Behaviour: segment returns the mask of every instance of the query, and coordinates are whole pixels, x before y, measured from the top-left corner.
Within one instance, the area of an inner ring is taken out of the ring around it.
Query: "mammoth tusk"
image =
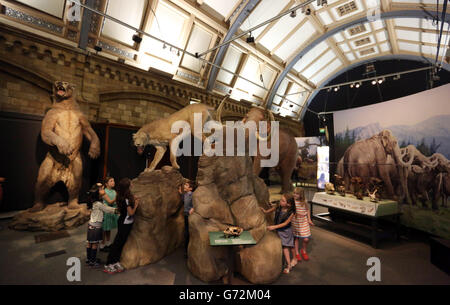
[[[221,116],[223,108],[225,104],[225,102],[229,97],[229,95],[225,95],[225,96],[219,105],[219,107],[217,109],[217,116],[216,120],[222,124],[223,124],[222,121]]]
[[[255,134],[258,140],[263,141],[269,141],[271,138],[271,127],[270,130],[268,134],[265,138],[260,136],[258,131],[255,132]],[[271,126],[271,122],[275,121],[275,119],[273,113],[269,110],[267,110],[268,112],[269,119],[268,126]]]

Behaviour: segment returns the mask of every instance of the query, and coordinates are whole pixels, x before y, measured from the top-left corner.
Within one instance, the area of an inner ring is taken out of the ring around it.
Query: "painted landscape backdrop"
[[[367,139],[385,129],[390,130],[397,139],[400,148],[412,144],[423,154],[428,157],[435,153],[440,153],[450,160],[450,84],[390,101],[353,109],[335,112],[333,115],[335,135],[335,144],[334,148],[336,160],[339,161],[348,147],[356,141]],[[441,200],[438,202],[439,210],[431,210],[431,202],[427,201],[425,205],[415,205],[401,204],[403,214],[401,219],[403,224],[450,239],[450,208],[442,206]],[[430,189],[429,196],[434,195]]]

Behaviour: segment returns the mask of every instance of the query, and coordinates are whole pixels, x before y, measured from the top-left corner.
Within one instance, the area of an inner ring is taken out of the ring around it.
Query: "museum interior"
[[[130,285],[450,285],[450,208],[446,200],[450,193],[450,11],[446,0],[0,0],[0,239],[0,285]]]

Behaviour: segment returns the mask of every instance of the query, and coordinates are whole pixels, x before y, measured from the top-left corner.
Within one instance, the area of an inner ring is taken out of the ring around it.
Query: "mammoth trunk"
[[[410,203],[411,201],[408,190],[407,186],[408,170],[409,165],[402,160],[402,157],[399,146],[394,151],[394,156],[397,167],[400,183],[402,188],[402,192],[401,197],[399,201],[400,201],[406,198],[407,202]]]

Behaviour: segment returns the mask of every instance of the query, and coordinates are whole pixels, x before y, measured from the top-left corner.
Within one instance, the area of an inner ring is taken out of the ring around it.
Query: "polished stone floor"
[[[292,285],[315,284],[322,285],[335,284],[339,285],[366,284],[374,284],[367,281],[366,275],[369,268],[366,261],[371,257],[378,257],[381,262],[381,282],[375,284],[450,284],[450,277],[430,263],[430,250],[426,239],[402,236],[401,241],[388,240],[381,242],[379,249],[373,249],[368,241],[346,234],[339,234],[323,224],[317,223],[312,229],[312,237],[309,247],[310,261],[300,263],[288,274],[282,274],[273,285]],[[84,266],[86,226],[83,226],[69,231],[70,237],[35,244],[34,236],[42,233],[13,231],[7,228],[8,220],[0,220],[0,284],[74,284],[66,279],[66,274],[69,268],[66,263],[71,256],[81,258],[81,281],[76,284],[127,284],[200,285],[207,284],[194,277],[187,269],[182,248],[178,250],[156,263],[119,274],[110,275],[102,272],[101,269],[91,269]],[[249,284],[236,274],[233,284]],[[64,254],[46,258],[45,254],[61,251],[65,250]],[[106,260],[106,253],[100,252],[99,258]]]

